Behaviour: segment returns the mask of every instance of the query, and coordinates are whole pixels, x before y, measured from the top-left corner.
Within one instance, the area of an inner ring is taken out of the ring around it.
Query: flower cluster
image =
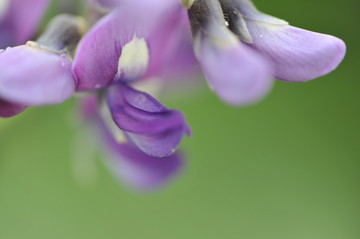
[[[108,149],[110,165],[114,172],[131,186],[143,189],[155,188],[166,182],[180,170],[183,162],[177,149],[184,135],[191,135],[191,131],[181,112],[167,108],[151,95],[142,91],[145,85],[158,85],[193,77],[198,65],[210,87],[224,102],[234,105],[243,105],[253,103],[263,98],[272,86],[273,78],[291,82],[304,82],[324,75],[335,69],[345,56],[345,45],[342,40],[332,36],[308,31],[291,26],[286,22],[258,11],[250,0],[88,0],[89,14],[85,18],[64,14],[55,17],[36,41],[28,41],[34,34],[50,0],[12,0],[0,2],[0,47],[5,49],[0,51],[0,117],[11,117],[20,113],[28,107],[57,104],[69,99],[77,92],[87,92],[82,100],[80,111],[88,126],[95,128],[102,136],[100,142]],[[33,10],[27,12],[26,19],[23,12],[28,8]]]

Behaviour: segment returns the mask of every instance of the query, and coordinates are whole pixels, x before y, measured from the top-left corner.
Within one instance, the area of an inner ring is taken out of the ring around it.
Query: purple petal
[[[0,117],[9,118],[7,117],[12,117],[24,111],[27,107],[25,106],[12,103],[9,102],[4,100],[0,99]]]
[[[35,32],[41,19],[47,8],[49,0],[8,0],[8,4],[2,17],[0,15],[0,33],[1,37],[0,42],[0,48],[4,48],[4,47],[22,44],[26,42]]]
[[[241,44],[229,30],[221,26],[213,26],[205,34],[197,35],[197,39],[195,39],[195,49],[200,65],[211,88],[218,94],[221,99],[230,104],[237,105],[242,105],[252,103],[257,101],[264,97],[270,89],[272,85],[271,74],[267,62],[251,49],[246,46]]]
[[[126,1],[123,5],[100,21],[83,39],[80,43],[75,58],[73,70],[78,78],[78,91],[91,90],[108,86],[116,80],[128,81],[160,74],[161,70],[167,68],[169,62],[178,57],[179,36],[185,37],[180,33],[189,32],[185,23],[186,15],[179,2],[173,1],[155,0],[148,2],[133,1],[135,2]],[[142,57],[134,57],[135,62],[129,66],[126,66],[127,72],[118,71],[123,62],[121,57],[125,54],[125,47],[132,45],[132,54],[139,54],[140,51],[136,52],[136,47],[139,42],[142,50],[149,60],[140,65],[136,65],[137,61],[141,61]],[[191,56],[187,60],[191,61]]]
[[[0,93],[1,97],[12,102],[28,105],[44,105],[60,103],[68,99],[73,95],[75,88],[75,82],[71,70],[71,63],[67,55],[59,55],[52,52],[27,45],[23,45],[12,48],[8,48],[0,54],[0,69],[3,69],[0,73]]]
[[[247,0],[237,0],[235,4],[240,12],[243,16],[253,41],[252,47],[268,58],[271,63],[274,70],[274,76],[280,80],[296,82],[302,82],[314,79],[330,72],[338,66],[344,57],[346,49],[345,43],[340,39],[332,36],[305,30],[291,26],[285,21],[259,12],[251,2]]]
[[[192,46],[191,33],[189,25],[190,25],[187,12],[184,8],[182,8],[178,0],[176,0],[177,2],[174,7],[169,10],[167,14],[163,14],[163,17],[159,23],[157,28],[153,30],[149,37],[148,41],[150,50],[151,58],[148,72],[147,73],[147,77],[162,75],[166,78],[173,77],[177,75],[189,75],[189,73],[194,71],[194,66],[196,62]],[[174,0],[166,0],[170,2]]]
[[[107,99],[113,119],[116,124],[121,130],[125,131],[132,141],[144,152],[149,155],[157,157],[163,157],[172,154],[180,143],[184,133],[190,134],[190,130],[184,119],[183,115],[179,111],[173,110],[169,110],[155,99],[146,93],[137,91],[126,85],[118,84],[109,89],[107,96]]]
[[[81,112],[83,115],[84,120],[90,122],[92,126],[91,130],[98,129],[101,137],[95,137],[98,138],[105,138],[101,142],[108,153],[108,157],[106,159],[111,170],[115,175],[117,177],[133,188],[141,190],[150,190],[159,188],[176,176],[183,167],[183,161],[181,155],[177,153],[167,157],[159,158],[150,156],[144,153],[137,148],[130,142],[123,144],[117,143],[109,129],[105,126],[105,122],[101,119],[97,109],[97,104],[96,97],[89,97],[83,100],[81,106]]]
[[[176,153],[167,157],[158,158],[149,156],[130,144],[114,144],[108,145],[112,156],[110,160],[110,164],[111,169],[115,174],[118,177],[131,187],[142,190],[152,190],[158,188],[171,180],[181,170],[183,162],[180,154]]]
[[[337,67],[344,57],[346,49],[345,43],[338,38],[328,35],[313,32],[290,26],[274,26],[270,27],[256,22],[248,21],[248,26],[254,42],[251,46],[258,50],[269,59],[272,64],[274,71],[274,76],[280,80],[296,82],[302,82],[314,79],[329,73]]]

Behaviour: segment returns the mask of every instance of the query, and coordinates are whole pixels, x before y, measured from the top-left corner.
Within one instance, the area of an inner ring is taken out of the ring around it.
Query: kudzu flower
[[[250,0],[181,0],[188,9],[194,40],[194,49],[198,60],[208,82],[221,99],[230,104],[239,105],[250,103],[261,99],[268,91],[271,86],[272,78],[292,82],[302,82],[314,79],[328,73],[336,68],[343,58],[345,53],[345,45],[343,41],[333,36],[312,32],[291,26],[286,22],[277,18],[259,12]]]
[[[59,15],[50,23],[48,29],[40,36],[36,42],[28,42],[24,45],[13,47],[8,47],[0,53],[0,69],[2,69],[0,76],[0,94],[1,98],[5,103],[0,106],[0,116],[9,117],[21,112],[27,106],[38,106],[55,104],[60,103],[72,97],[75,91],[76,82],[71,69],[72,61],[71,63],[70,55],[81,36],[81,22],[79,18],[68,15]]]

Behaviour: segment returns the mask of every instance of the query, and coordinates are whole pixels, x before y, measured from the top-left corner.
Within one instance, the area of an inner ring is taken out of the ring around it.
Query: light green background
[[[169,107],[183,110],[193,130],[193,138],[184,140],[182,149],[187,153],[188,158],[186,171],[166,188],[156,193],[146,194],[133,192],[115,181],[99,158],[98,163],[99,174],[96,182],[92,186],[82,187],[75,182],[72,171],[71,151],[74,138],[71,114],[75,104],[75,99],[59,106],[31,110],[11,120],[0,120],[0,239],[76,239],[80,238],[95,239],[129,238],[134,239],[221,239],[360,239],[360,78],[359,44],[360,2],[356,0],[333,1],[323,0],[314,1],[256,0],[257,5],[265,12],[284,18],[294,25],[315,31],[324,32],[341,37],[348,45],[348,54],[342,65],[332,74],[305,84],[295,84],[278,82],[269,96],[258,105],[242,108],[232,108],[222,103],[205,87],[197,94],[179,99],[164,100]]]

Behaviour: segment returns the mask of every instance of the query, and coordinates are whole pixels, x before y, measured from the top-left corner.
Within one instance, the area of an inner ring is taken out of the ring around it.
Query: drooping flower
[[[335,69],[344,57],[346,47],[343,41],[333,36],[303,30],[289,25],[284,21],[259,12],[250,0],[203,0],[187,1],[183,0],[183,4],[187,7],[192,28],[194,43],[194,48],[197,58],[210,85],[222,100],[231,104],[240,105],[259,100],[265,95],[271,85],[270,78],[274,77],[281,80],[295,82],[304,82],[324,75]]]
[[[102,20],[83,38],[78,47],[74,62],[73,69],[78,81],[77,91],[86,91],[97,90],[100,94],[100,98],[105,97],[113,119],[118,127],[123,131],[128,139],[141,150],[148,155],[156,157],[165,157],[173,154],[184,134],[190,134],[189,128],[185,122],[183,115],[177,110],[169,110],[149,94],[136,90],[130,85],[150,80],[155,77],[166,77],[172,70],[177,71],[176,66],[168,64],[184,57],[180,53],[178,56],[180,41],[184,37],[180,34],[188,34],[186,14],[179,3],[161,0],[162,5],[153,4],[159,0],[140,5],[140,2],[133,2],[129,1],[120,6]],[[186,59],[194,59],[190,57]]]
[[[28,42],[27,44],[14,47],[8,47],[0,53],[0,67],[2,70],[0,76],[0,98],[9,104],[15,106],[21,106],[12,109],[24,109],[24,106],[38,106],[61,103],[72,96],[75,91],[75,87],[76,83],[72,73],[70,55],[81,35],[81,22],[77,17],[73,17],[69,15],[59,15],[50,23],[47,31],[42,34],[36,42]],[[13,110],[11,114],[3,114],[9,117],[21,112],[21,110]],[[5,107],[4,103],[0,108]],[[6,111],[5,108],[0,111]]]

